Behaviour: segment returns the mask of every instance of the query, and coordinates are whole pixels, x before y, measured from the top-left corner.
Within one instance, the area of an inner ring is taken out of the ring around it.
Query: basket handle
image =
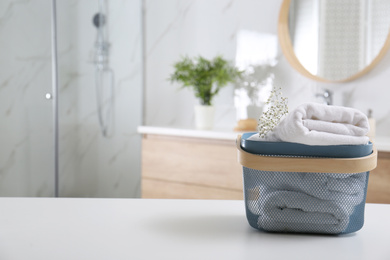
[[[264,156],[264,155],[253,154],[245,151],[241,148],[241,135],[237,136],[236,144],[238,151],[238,161],[242,166],[256,170],[269,171],[300,172],[325,173],[357,173],[369,171],[375,169],[377,165],[377,151],[375,146],[373,146],[373,151],[369,156],[354,158],[314,158],[292,157]]]

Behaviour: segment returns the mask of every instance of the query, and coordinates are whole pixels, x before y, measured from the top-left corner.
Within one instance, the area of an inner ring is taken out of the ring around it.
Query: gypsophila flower
[[[288,99],[282,96],[281,87],[277,91],[274,86],[266,103],[266,106],[269,108],[264,112],[263,112],[259,119],[258,129],[259,131],[259,136],[263,139],[267,134],[268,132],[273,130],[280,122],[284,115],[288,114],[288,105],[287,107]]]

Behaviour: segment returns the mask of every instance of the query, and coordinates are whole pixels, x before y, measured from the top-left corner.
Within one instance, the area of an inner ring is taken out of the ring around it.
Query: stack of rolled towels
[[[279,231],[341,233],[346,229],[349,223],[349,219],[357,205],[364,201],[367,173],[354,173],[348,174],[326,173],[278,172],[265,172],[258,175],[259,195],[255,205],[258,218],[258,226],[263,229],[273,231]],[[308,103],[299,106],[285,117],[272,131],[267,133],[262,139],[257,133],[252,136],[248,140],[293,142],[309,145],[360,145],[369,143],[369,139],[366,135],[369,130],[369,123],[366,115],[355,109],[337,106],[331,106],[313,103]]]

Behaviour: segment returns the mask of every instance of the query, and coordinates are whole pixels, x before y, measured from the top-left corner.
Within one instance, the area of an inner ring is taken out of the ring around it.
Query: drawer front
[[[144,138],[142,152],[142,176],[147,178],[163,180],[211,187],[241,190],[243,186],[242,177],[242,168],[237,159],[237,151],[234,142],[226,144],[212,143],[170,139]]]
[[[368,186],[366,203],[383,203],[390,204],[390,153],[383,152],[379,152],[378,155],[377,168],[370,172]]]

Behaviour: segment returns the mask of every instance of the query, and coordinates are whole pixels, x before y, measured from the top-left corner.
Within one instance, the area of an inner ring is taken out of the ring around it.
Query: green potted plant
[[[190,58],[186,56],[174,64],[174,71],[170,78],[171,82],[177,82],[181,84],[183,88],[188,88],[192,89],[195,95],[200,101],[200,105],[195,106],[195,121],[197,129],[208,129],[212,128],[215,108],[212,103],[214,97],[219,93],[220,89],[224,87],[229,83],[233,83],[242,74],[233,64],[219,56],[209,60],[201,56]]]

